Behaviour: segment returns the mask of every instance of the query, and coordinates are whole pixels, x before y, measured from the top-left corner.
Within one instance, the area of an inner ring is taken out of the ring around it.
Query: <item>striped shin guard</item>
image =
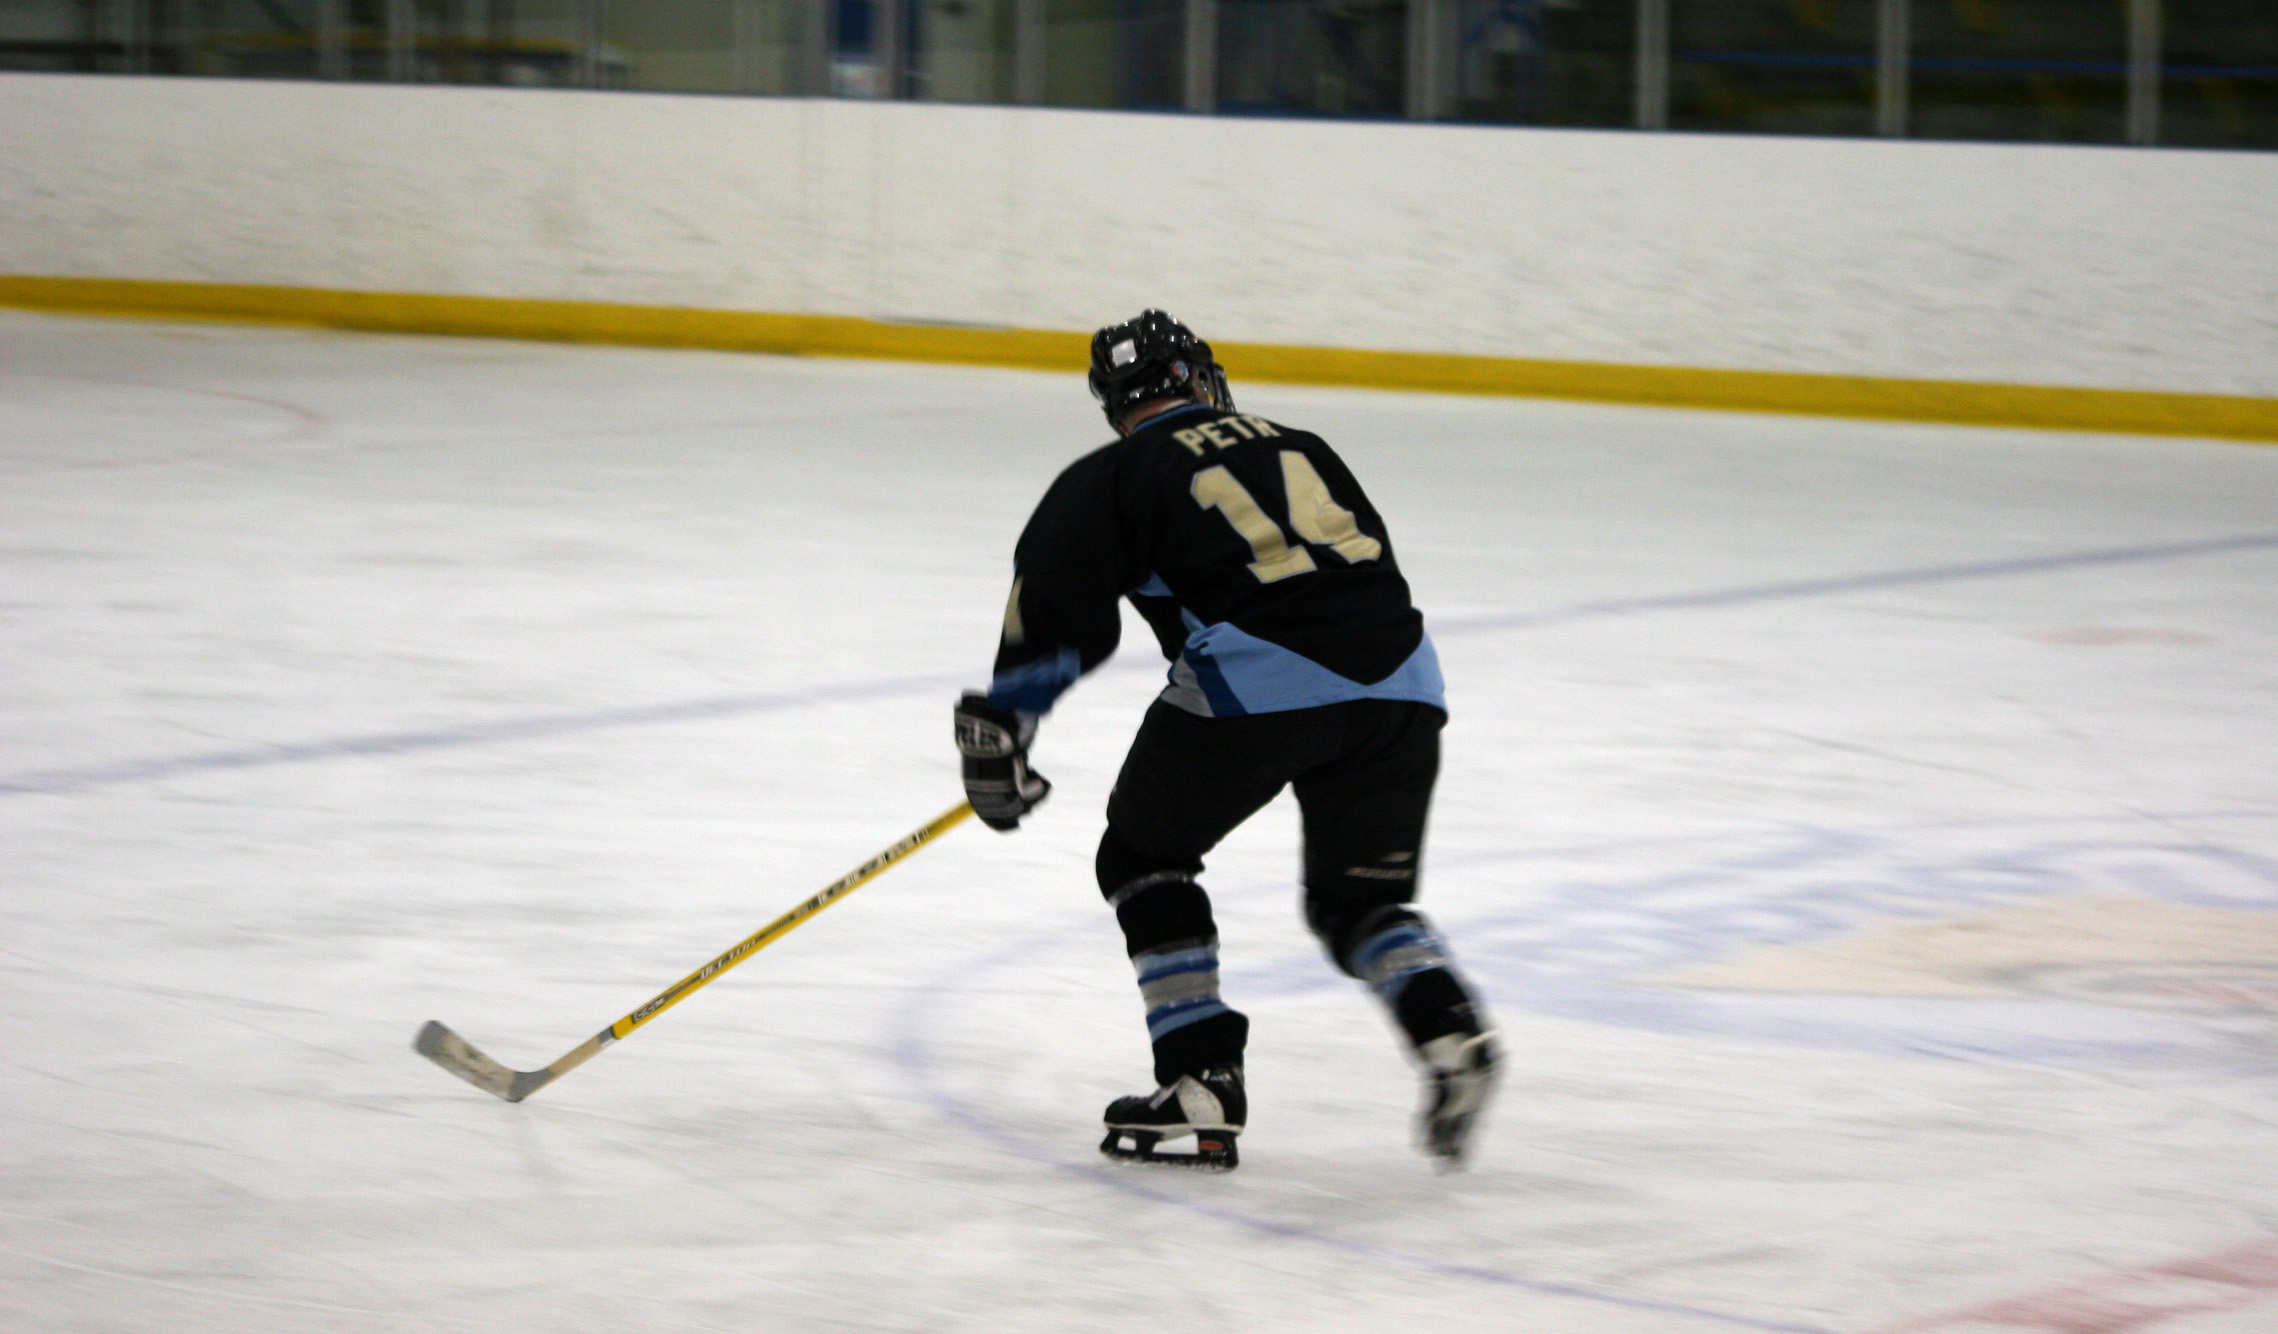
[[[1219,996],[1219,968],[1216,939],[1176,941],[1131,957],[1145,1008],[1150,1041],[1160,1041],[1165,1035],[1198,1021],[1230,1012]]]
[[[1432,969],[1451,969],[1452,960],[1443,941],[1427,926],[1412,917],[1367,937],[1352,951],[1353,972],[1376,992],[1388,1006],[1396,1006],[1402,991],[1414,976]]]

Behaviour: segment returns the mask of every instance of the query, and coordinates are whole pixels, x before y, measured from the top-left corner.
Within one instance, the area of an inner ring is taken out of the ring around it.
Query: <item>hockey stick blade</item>
[[[414,1049],[444,1069],[481,1089],[509,1102],[518,1102],[551,1081],[557,1072],[547,1069],[529,1072],[513,1071],[490,1058],[440,1022],[431,1020],[424,1025],[415,1039]]]

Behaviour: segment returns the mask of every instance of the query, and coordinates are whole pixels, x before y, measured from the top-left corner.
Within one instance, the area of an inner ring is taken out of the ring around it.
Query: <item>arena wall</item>
[[[0,275],[90,279],[837,317],[921,329],[1081,330],[1159,304],[1227,343],[1653,368],[1671,367],[2278,398],[2278,154],[1602,132],[1151,115],[926,104],[147,78],[0,74]]]

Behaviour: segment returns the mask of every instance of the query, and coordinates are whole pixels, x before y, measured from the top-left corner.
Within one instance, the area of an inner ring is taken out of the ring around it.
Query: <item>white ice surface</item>
[[[1143,630],[1048,722],[1038,761],[1059,789],[1018,836],[962,828],[526,1104],[497,1103],[413,1055],[412,1031],[438,1016],[513,1066],[539,1066],[957,798],[947,705],[987,668],[1016,529],[1055,468],[1104,437],[1080,383],[1018,372],[0,316],[0,1327],[12,1331],[1202,1330],[1883,1331],[2230,1334],[2278,1329],[2278,963],[2195,960],[2182,922],[2131,970],[2093,965],[2061,932],[1908,963],[1984,992],[1963,998],[1783,990],[1779,952],[1913,924],[2075,919],[2105,896],[2223,910],[2235,940],[2278,920],[2278,450],[2241,445],[1243,387],[1243,406],[1323,431],[1368,482],[1441,644],[1453,705],[1424,900],[1493,1001],[1512,1060],[1474,1172],[1438,1178],[1406,1146],[1413,1080],[1367,998],[1325,966],[1296,919],[1294,813],[1278,802],[1213,857],[1229,997],[1253,1014],[1252,1127],[1230,1178],[1110,1169],[1093,1152],[1098,1106],[1146,1074],[1138,1001],[1089,871],[1105,789],[1159,672]],[[1744,957],[1769,978],[1759,989],[1683,985],[1674,973]]]

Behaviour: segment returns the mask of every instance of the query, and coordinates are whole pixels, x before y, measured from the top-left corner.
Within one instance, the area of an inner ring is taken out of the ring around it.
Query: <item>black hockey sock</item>
[[[1179,1076],[1215,1066],[1240,1064],[1248,1029],[1247,1017],[1225,1005],[1218,995],[1217,937],[1207,894],[1183,873],[1167,872],[1147,876],[1111,894],[1144,1002],[1158,1084],[1172,1084]]]
[[[1430,1040],[1453,1033],[1471,1034],[1481,1031],[1482,1025],[1472,998],[1454,974],[1445,968],[1434,968],[1411,975],[1393,1003],[1394,1016],[1411,1043],[1419,1049]]]
[[[1153,1041],[1154,1076],[1159,1086],[1175,1082],[1182,1074],[1193,1074],[1225,1065],[1240,1069],[1248,1031],[1248,1019],[1243,1013],[1222,1007],[1219,1013],[1174,1030]]]

